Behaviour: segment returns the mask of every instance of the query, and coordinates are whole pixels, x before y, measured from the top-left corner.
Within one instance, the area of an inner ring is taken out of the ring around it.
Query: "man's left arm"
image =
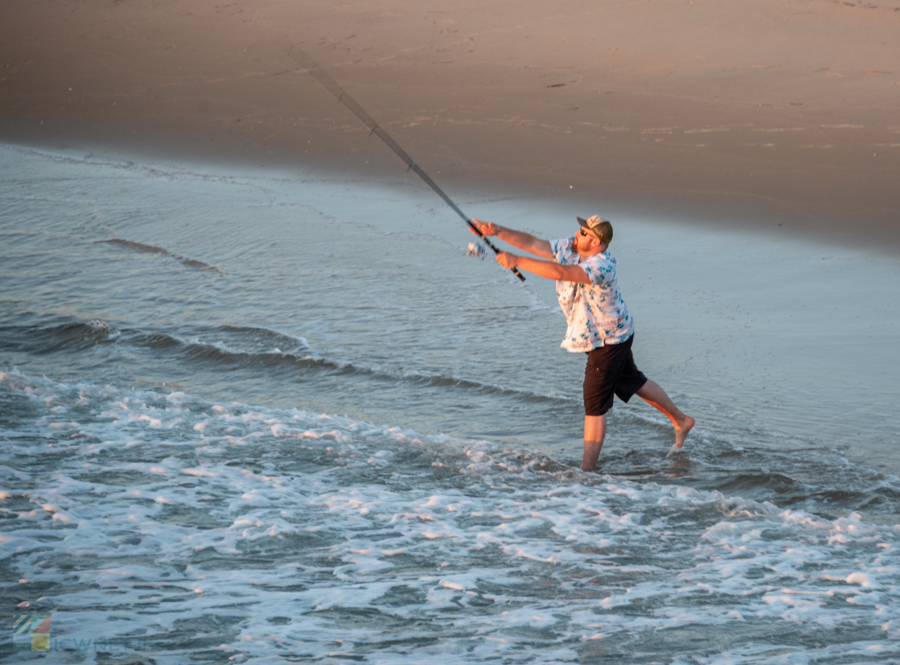
[[[502,252],[497,255],[497,262],[505,268],[519,268],[548,279],[563,281],[592,284],[584,269],[578,265],[562,265],[555,262],[516,255],[511,253]]]

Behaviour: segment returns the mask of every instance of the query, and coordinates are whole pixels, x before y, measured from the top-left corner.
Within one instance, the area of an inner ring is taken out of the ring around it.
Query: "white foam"
[[[547,456],[439,435],[431,436],[331,415],[204,402],[189,395],[126,391],[2,375],[0,390],[31,397],[46,410],[21,432],[7,432],[18,444],[0,449],[4,506],[15,504],[18,518],[4,524],[2,549],[16,552],[14,575],[48,587],[57,630],[86,639],[101,628],[105,636],[165,634],[177,619],[202,623],[210,617],[234,618],[236,638],[226,647],[247,658],[277,660],[285,647],[321,661],[383,642],[386,621],[398,646],[385,652],[391,662],[453,661],[458,650],[467,661],[517,659],[548,663],[576,661],[583,645],[630,640],[647,649],[666,631],[692,626],[727,634],[730,624],[795,626],[799,636],[811,625],[826,629],[853,624],[860,637],[822,649],[794,650],[796,658],[898,658],[900,531],[849,515],[834,520],[705,491],[545,468]],[[51,483],[31,481],[42,467],[11,473],[24,449],[34,461],[63,445],[70,452],[55,462]],[[775,654],[771,645],[727,646],[713,662],[751,663]],[[80,410],[57,422],[51,408],[77,404]],[[192,648],[189,640],[175,645],[172,657],[187,657]],[[445,651],[440,635],[448,629],[461,636]],[[416,646],[424,635],[435,637],[430,646]],[[87,562],[71,572],[71,556]]]

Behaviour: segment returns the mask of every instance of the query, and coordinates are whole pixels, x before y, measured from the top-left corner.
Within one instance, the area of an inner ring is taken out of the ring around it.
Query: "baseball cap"
[[[598,215],[594,215],[586,219],[576,217],[578,223],[599,238],[604,244],[609,245],[613,237],[613,229],[610,221],[604,220]]]

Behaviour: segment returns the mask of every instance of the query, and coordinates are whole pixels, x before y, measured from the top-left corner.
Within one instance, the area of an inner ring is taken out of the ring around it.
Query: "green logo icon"
[[[50,615],[15,615],[13,622],[13,639],[14,651],[48,651],[50,635]]]

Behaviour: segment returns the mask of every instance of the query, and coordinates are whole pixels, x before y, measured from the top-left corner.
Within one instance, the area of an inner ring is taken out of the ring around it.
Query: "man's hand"
[[[591,284],[590,280],[583,268],[578,265],[561,265],[551,260],[544,260],[521,256],[506,252],[499,252],[496,257],[499,264],[505,268],[512,269],[516,268],[530,272],[544,278],[561,281]]]
[[[484,222],[474,218],[473,217],[472,222],[481,233],[484,236],[496,236],[500,229],[499,226],[489,222]],[[474,230],[469,229],[473,232],[472,233],[477,235]]]
[[[539,239],[528,233],[511,229],[492,223],[472,218],[472,224],[485,236],[495,236],[499,239],[512,245],[517,248],[545,259],[553,260],[552,248],[548,241]],[[473,233],[477,234],[474,229],[470,229]]]
[[[512,269],[518,267],[518,256],[514,254],[506,252],[501,252],[497,254],[496,258],[499,264],[505,268]]]

